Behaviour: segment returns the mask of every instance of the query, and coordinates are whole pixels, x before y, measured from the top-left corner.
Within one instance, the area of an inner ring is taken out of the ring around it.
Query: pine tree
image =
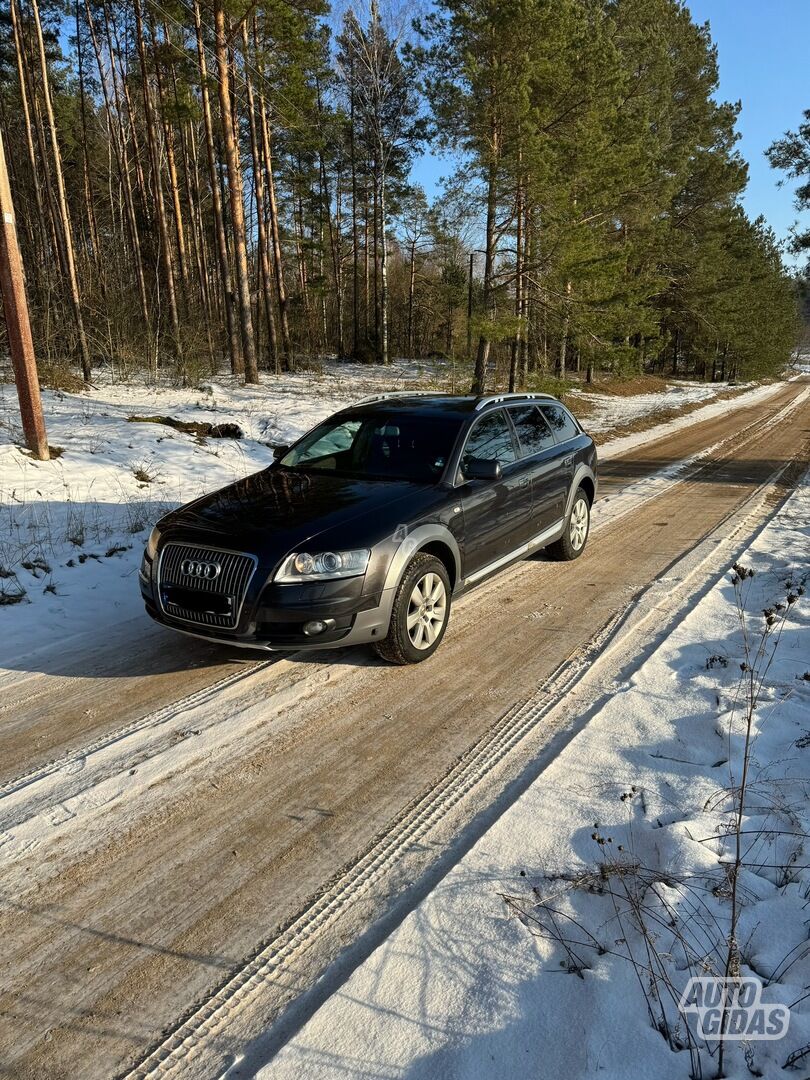
[[[798,212],[810,211],[810,108],[803,113],[804,120],[795,131],[788,131],[767,149],[766,156],[772,168],[786,172],[789,179],[800,181],[796,194],[795,204]],[[791,244],[793,251],[797,253],[810,252],[810,229],[802,230],[797,228]]]

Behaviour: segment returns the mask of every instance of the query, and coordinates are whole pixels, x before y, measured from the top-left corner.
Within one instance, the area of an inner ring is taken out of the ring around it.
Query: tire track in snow
[[[89,743],[77,748],[46,764],[0,784],[0,805],[3,800],[63,771],[70,770],[74,772],[84,767],[88,757],[124,741],[132,736],[157,728],[184,713],[203,704],[223,690],[244,680],[278,662],[280,656],[258,662],[220,679],[183,698],[177,700]]]

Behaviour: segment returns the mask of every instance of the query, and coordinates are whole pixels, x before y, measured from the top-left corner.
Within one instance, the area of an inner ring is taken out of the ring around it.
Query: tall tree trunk
[[[522,286],[522,303],[521,307],[525,330],[521,336],[518,363],[518,384],[522,390],[527,385],[529,357],[529,343],[530,337],[533,333],[532,324],[532,313],[530,309],[530,281],[525,272],[525,268],[532,265],[534,255],[532,217],[528,202],[524,191],[524,225],[523,248],[523,266],[524,270]]]
[[[407,332],[406,336],[407,344],[407,355],[410,360],[413,356],[413,321],[415,290],[416,268],[416,239],[415,234],[410,246],[409,267],[408,304],[407,315]]]
[[[364,318],[365,326],[364,331],[365,343],[369,342],[370,335],[369,331],[370,325],[370,260],[369,231],[370,227],[369,210],[369,197],[367,184],[364,188],[364,247],[363,251],[364,271]]]
[[[385,177],[383,173],[380,181],[379,202],[380,228],[380,331],[381,335],[380,352],[382,362],[385,366],[390,362],[389,351],[388,293],[388,270]]]
[[[80,111],[82,130],[82,143],[83,173],[85,193],[86,213],[92,248],[92,259],[100,281],[103,293],[105,290],[98,229],[95,211],[95,200],[89,164],[88,147],[89,145],[84,73],[84,54],[81,36],[80,7],[80,0],[75,0],[75,18],[78,86],[80,101]]]
[[[522,339],[520,324],[523,316],[523,183],[521,174],[518,180],[516,195],[516,254],[515,277],[515,297],[514,306],[515,316],[518,323],[511,345],[509,383],[509,391],[514,393],[520,381],[518,362]],[[518,160],[520,164],[523,155],[519,152]]]
[[[271,272],[265,224],[265,204],[264,181],[261,158],[261,152],[257,132],[255,98],[253,86],[248,69],[249,46],[246,23],[242,24],[242,38],[245,67],[243,74],[246,87],[251,151],[253,167],[254,191],[257,219],[257,240],[261,287],[267,326],[269,359],[272,370],[276,373],[280,371],[276,328],[271,285]]]
[[[219,80],[219,96],[222,124],[223,139],[227,167],[229,196],[237,281],[237,304],[245,371],[245,382],[258,383],[258,373],[251,307],[250,282],[248,266],[241,165],[238,146],[234,133],[234,116],[231,103],[231,83],[223,0],[214,0],[215,38],[215,49]]]
[[[322,153],[319,152],[319,157],[321,176],[322,197],[327,208],[328,222],[332,258],[337,328],[337,354],[341,360],[345,355],[344,294],[342,248],[342,176],[339,164],[336,173],[335,212],[334,224],[330,208],[331,204],[326,167]]]
[[[353,292],[352,309],[353,331],[353,355],[356,360],[359,354],[360,338],[359,293],[359,242],[357,200],[357,174],[355,140],[355,106],[354,83],[354,67],[352,62],[349,75],[351,89],[350,100],[350,126],[349,130],[350,144],[351,174],[352,204],[352,248],[353,270]]]
[[[57,197],[55,193],[42,114],[33,70],[27,59],[29,54],[38,54],[38,50],[32,42],[25,42],[23,35],[23,28],[20,18],[21,7],[18,3],[18,59],[22,61],[23,79],[27,86],[27,94],[32,112],[33,129],[43,180],[46,212],[44,224],[48,232],[51,251],[59,266],[59,272],[64,280],[68,278],[68,269],[63,240]]]
[[[206,337],[212,374],[217,375],[219,367],[219,357],[214,345],[213,330],[215,323],[212,305],[206,230],[204,226],[201,204],[201,187],[198,163],[198,155],[193,123],[188,122],[182,133],[183,160],[195,260],[197,267],[201,303],[206,325]]]
[[[241,374],[244,369],[241,354],[235,309],[235,301],[227,240],[224,223],[223,207],[214,138],[205,50],[199,4],[199,0],[194,0],[194,13],[197,54],[200,74],[201,98],[203,121],[217,251],[224,303],[231,370],[233,374]]]
[[[281,354],[280,361],[283,369],[289,368],[291,358],[291,342],[289,325],[288,302],[281,245],[279,220],[274,177],[272,151],[272,142],[267,109],[263,96],[259,94],[259,112],[261,123],[263,157],[267,180],[267,199],[273,255],[273,266],[276,280],[281,338]]]
[[[382,361],[381,338],[381,325],[379,257],[380,252],[379,248],[380,240],[379,217],[380,212],[379,183],[375,164],[373,191],[373,290],[374,312],[374,338],[375,358],[378,363]]]
[[[145,52],[141,0],[134,0],[134,7],[136,23],[136,40],[142,80],[142,89],[146,135],[152,175],[153,196],[158,227],[161,263],[169,311],[173,346],[183,380],[185,375],[173,266],[173,258],[163,195],[160,161]]]
[[[34,20],[41,73],[43,96],[49,129],[60,219],[63,236],[64,250],[70,295],[76,326],[84,381],[89,383],[91,376],[91,361],[81,308],[81,300],[75,261],[72,232],[65,187],[60,147],[58,143],[55,119],[50,90],[50,83],[40,17],[37,0],[31,0],[31,8]]]
[[[491,160],[488,168],[485,255],[485,263],[483,285],[483,303],[486,314],[490,319],[493,314],[496,231],[498,156],[497,152],[498,144],[497,130],[493,122]],[[491,342],[488,333],[483,332],[479,338],[474,375],[471,392],[479,395],[485,392],[487,372]]]
[[[299,158],[298,165],[298,182],[293,220],[295,232],[299,274],[299,282],[304,311],[304,319],[309,340],[311,331],[311,312],[304,238],[304,216],[302,196],[301,163]]]
[[[189,141],[193,142],[193,129],[191,123],[183,122],[179,130],[179,144],[183,169],[183,184],[189,220],[189,242],[193,261],[196,271],[200,306],[206,317],[206,322],[210,324],[210,313],[207,272],[205,265],[204,238],[200,210],[198,176],[196,172],[196,146],[189,152]],[[175,83],[174,90],[175,104],[179,105]]]
[[[321,341],[320,348],[322,352],[326,350],[328,338],[326,294],[324,271],[324,246],[325,236],[324,215],[325,211],[324,200],[324,189],[322,177],[320,196],[318,202],[317,225],[318,232],[317,245],[317,272],[319,284],[320,328]]]
[[[187,248],[175,154],[175,143],[173,127],[167,116],[166,91],[160,63],[155,62],[155,76],[158,93],[158,102],[160,119],[166,156],[166,161],[173,215],[178,268],[184,300],[187,308],[189,301],[189,280]],[[170,39],[164,30],[164,45],[170,53],[173,47]],[[150,34],[153,41],[157,41],[154,23],[150,18]]]
[[[570,322],[570,300],[572,288],[572,283],[570,279],[566,281],[563,320],[561,332],[557,374],[560,379],[566,379],[567,348]]]

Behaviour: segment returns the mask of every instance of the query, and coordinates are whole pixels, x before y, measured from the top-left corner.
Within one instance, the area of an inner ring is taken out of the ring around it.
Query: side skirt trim
[[[555,538],[555,534],[559,533],[564,524],[564,519],[561,519],[554,524],[519,547],[466,577],[464,582],[465,586],[470,585],[512,561]]]

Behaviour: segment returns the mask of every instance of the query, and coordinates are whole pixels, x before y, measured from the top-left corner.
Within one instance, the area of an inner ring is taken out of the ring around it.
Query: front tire
[[[428,659],[438,648],[443,638],[450,615],[451,591],[449,576],[445,566],[439,559],[426,553],[417,553],[408,565],[396,593],[387,637],[375,645],[376,652],[388,662],[400,665],[415,663]]]
[[[570,513],[562,535],[558,540],[548,546],[546,550],[551,557],[558,561],[570,561],[579,557],[585,549],[589,533],[590,523],[590,500],[581,486],[576,492]]]

